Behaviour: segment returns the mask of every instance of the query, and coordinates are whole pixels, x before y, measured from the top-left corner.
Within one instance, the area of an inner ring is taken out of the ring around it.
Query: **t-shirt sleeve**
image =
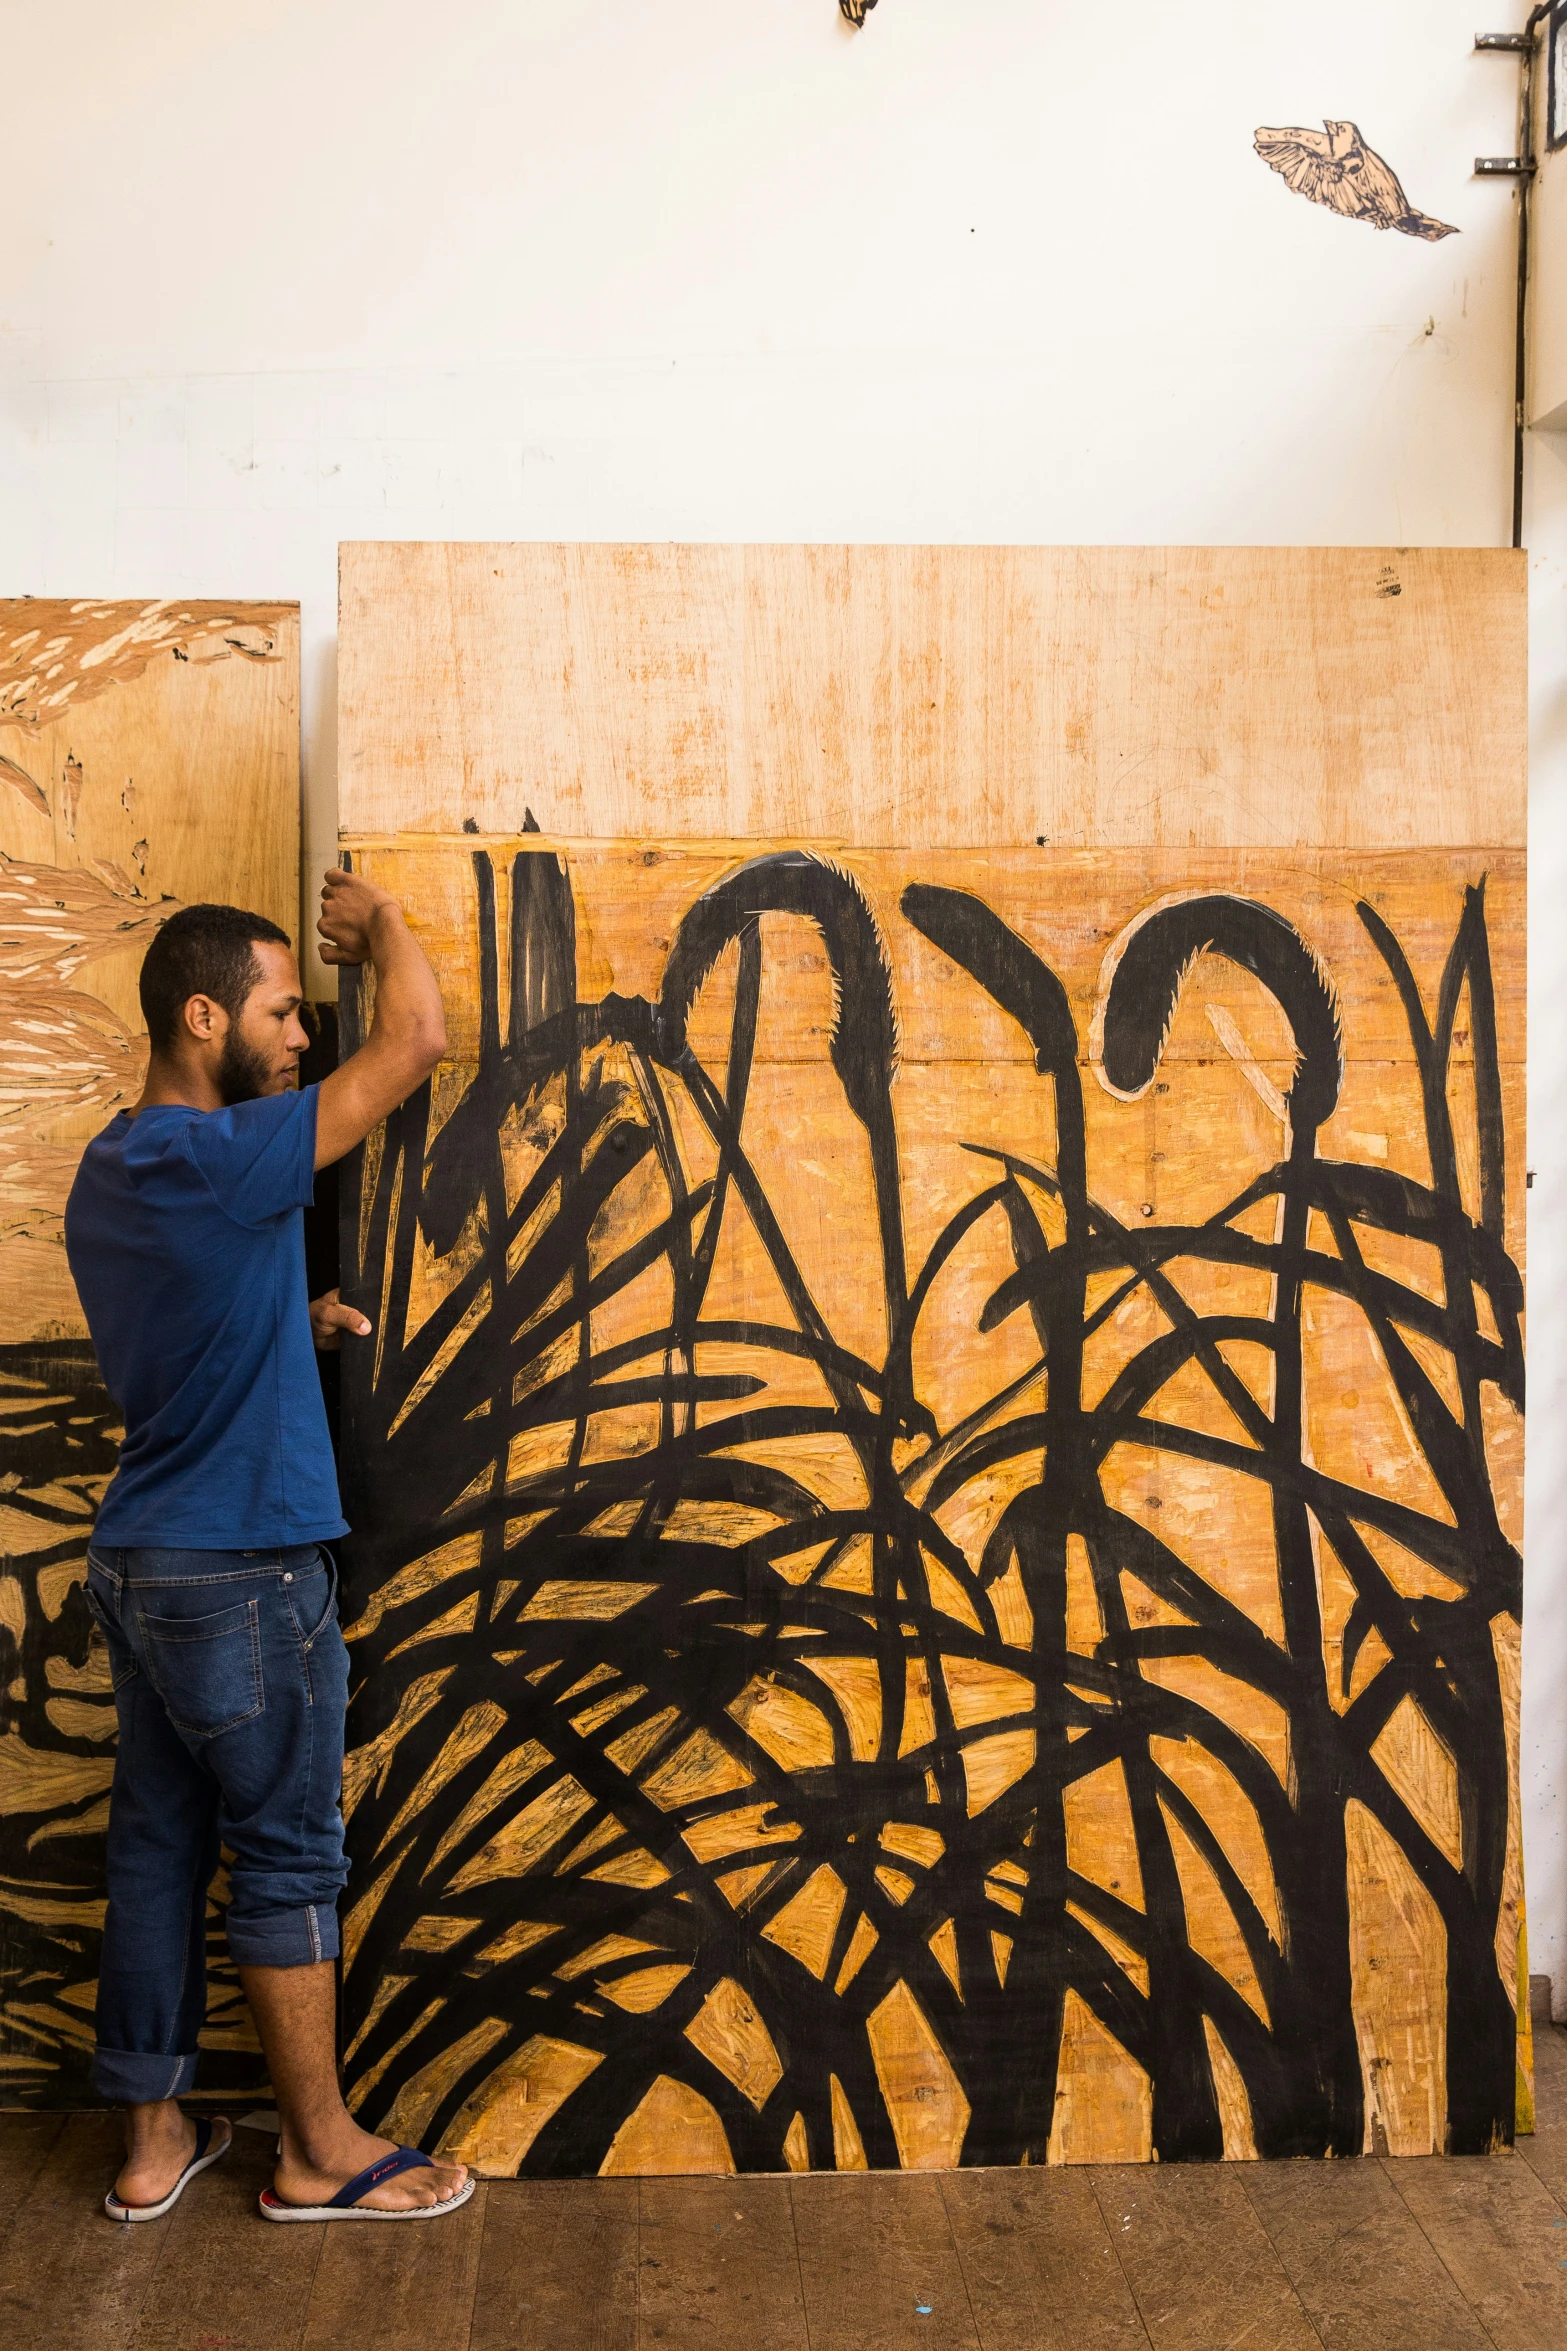
[[[313,1085],[300,1091],[265,1097],[190,1120],[185,1141],[192,1160],[220,1207],[239,1224],[255,1228],[311,1203],[313,1197],[318,1088]]]

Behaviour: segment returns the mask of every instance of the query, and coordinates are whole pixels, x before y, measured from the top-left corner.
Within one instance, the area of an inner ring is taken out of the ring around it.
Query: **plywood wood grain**
[[[416,2111],[427,2140],[524,2172],[840,2169],[1486,2148],[1512,2133],[1516,1676],[1502,1671],[1517,1614],[1523,1093],[1523,856],[1514,850],[836,849],[779,843],[417,835],[352,839],[353,863],[404,901],[449,1000],[451,1061],[362,1154],[345,1204],[345,1285],[380,1327],[349,1373],[347,1628],[360,1679],[347,1773],[355,1867],[346,1985],[355,2109],[368,2124]]]
[[[147,1048],[136,995],[140,961],[159,924],[181,903],[236,900],[293,930],[298,895],[298,619],[294,606],[12,600],[0,603],[0,2097],[67,2103],[84,2098],[115,1724],[105,1656],[80,1591],[94,1511],[115,1465],[116,1412],[100,1385],[64,1254],[62,1212],[83,1146],[141,1086]],[[206,2036],[217,2083],[257,2079],[257,2047],[223,1951],[220,1904],[210,1908],[214,1993]]]
[[[1444,844],[1521,846],[1526,833],[1525,558],[1493,550],[855,547],[361,543],[341,550],[340,811],[346,832],[520,829],[526,808],[554,834],[795,837],[868,846],[1023,844],[1267,847]]]
[[[298,621],[295,607],[88,605],[19,598],[0,602],[0,1081],[0,1173],[6,1277],[0,1284],[0,1343],[86,1335],[65,1268],[59,1217],[81,1147],[138,1088],[146,1049],[135,989],[142,956],[159,921],[179,903],[238,900],[294,932],[298,918]],[[59,662],[67,669],[60,681],[35,676]],[[87,639],[73,666],[66,648]]]

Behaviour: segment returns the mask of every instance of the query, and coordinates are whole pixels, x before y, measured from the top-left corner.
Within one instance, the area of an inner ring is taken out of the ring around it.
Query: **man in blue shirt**
[[[228,2124],[190,2121],[177,2102],[192,2087],[205,2004],[205,1902],[223,1842],[232,1850],[227,1936],[265,2052],[283,2126],[274,2186],[261,2200],[267,2219],[430,2218],[468,2199],[467,2173],[361,2131],[342,2103],[335,2062],[336,1903],[347,1876],[339,1801],[348,1671],[327,1541],[346,1533],[313,1351],[371,1326],[334,1297],[307,1302],[302,1221],[316,1170],[341,1158],[433,1071],[446,1046],[439,987],[395,900],[355,875],[327,874],[319,927],[327,963],[374,965],[375,1013],[367,1043],[319,1086],[298,1090],[302,989],[287,935],[264,918],[225,906],[188,906],[169,919],[146,954],[139,989],[151,1047],[146,1089],[85,1151],[66,1212],[66,1247],[105,1383],[125,1419],[121,1457],[94,1529],[86,1590],[108,1642],[120,1730],[109,1825],[109,1897],[96,2016],[95,2087],[128,2110],[127,2157],[106,2205],[117,2221],[155,2218],[229,2145]]]

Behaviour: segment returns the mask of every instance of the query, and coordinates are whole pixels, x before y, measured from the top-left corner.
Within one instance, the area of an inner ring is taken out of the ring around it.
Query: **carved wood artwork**
[[[346,1170],[343,1277],[377,1334],[345,1359],[345,1620],[356,1671],[344,1792],[354,1870],[344,1907],[346,2070],[360,2119],[502,2174],[736,2170],[1484,2149],[1522,2116],[1517,1621],[1522,1464],[1523,572],[1516,558],[1455,552],[483,547],[344,550],[342,804],[348,853],[403,897],[444,978],[451,1059]],[[182,897],[240,894],[287,921],[293,892],[295,634],[288,612],[31,607],[16,612],[0,776],[0,1193],[7,1205],[0,1504],[2,2096],[58,2105],[83,2099],[112,1719],[77,1585],[115,1434],[61,1270],[57,1215],[80,1145],[139,1079],[134,974],[149,926]],[[208,2089],[256,2079],[254,2048],[222,1950],[218,1883]],[[368,983],[344,1005],[349,1044],[373,1009]]]
[[[297,918],[297,613],[291,605],[23,601],[0,603],[0,2103],[95,2104],[87,2081],[115,1722],[105,1654],[81,1593],[92,1514],[113,1470],[119,1428],[99,1380],[64,1256],[61,1216],[82,1147],[141,1086],[146,1049],[135,988],[141,957],[155,928],[181,901],[239,898],[293,929]],[[222,1943],[221,1880],[210,1913],[212,1968],[206,2090],[253,2088],[261,2078],[257,2045]]]
[[[377,1137],[346,1197],[345,1266],[380,1338],[349,1363],[357,1729],[344,1789],[357,1866],[344,1937],[352,2099],[363,2120],[497,2171],[634,2172],[1480,2150],[1512,2136],[1518,1874],[1515,1739],[1521,1470],[1521,857],[809,850],[760,844],[544,843],[361,843],[355,861],[407,902],[458,1009],[451,1065]]]
[[[1521,571],[1492,556],[1243,551],[373,547],[344,550],[342,779],[347,851],[405,901],[444,978],[452,1058],[365,1150],[344,1189],[343,1279],[378,1335],[345,1361],[346,1619],[356,1678],[344,1794],[355,1870],[344,1914],[348,2082],[362,2121],[501,2174],[761,2170],[1481,2149],[1512,2137],[1521,1902],[1517,1790],[1523,1059]]]

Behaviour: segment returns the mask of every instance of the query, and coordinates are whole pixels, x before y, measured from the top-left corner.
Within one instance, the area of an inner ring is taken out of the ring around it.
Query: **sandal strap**
[[[328,2200],[325,2209],[341,2209],[353,2207],[367,2192],[414,2168],[431,2166],[432,2159],[417,2148],[402,2147],[364,2169]]]
[[[214,2126],[210,2118],[198,2117],[195,2124],[196,2134],[196,2142],[191,2164],[198,2163],[205,2157],[212,2141]]]

